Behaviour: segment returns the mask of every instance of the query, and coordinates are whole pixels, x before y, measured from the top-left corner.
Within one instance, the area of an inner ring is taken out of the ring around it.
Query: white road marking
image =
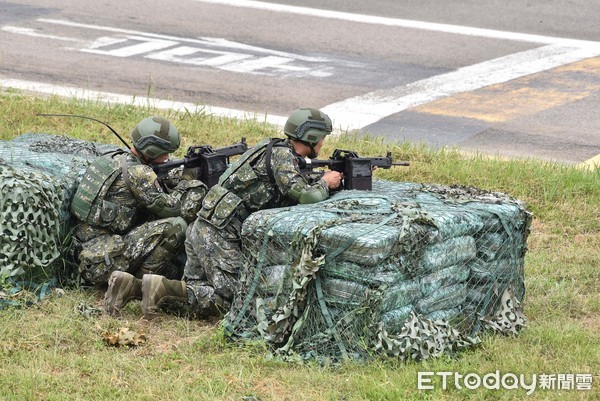
[[[591,57],[600,56],[600,42],[588,41],[452,25],[374,16],[246,0],[195,0],[204,3],[250,8],[361,23],[383,25],[505,40],[528,42],[546,45],[538,48],[467,66],[451,72],[412,83],[405,86],[375,91],[337,102],[322,108],[344,129],[359,129],[400,111],[452,95],[532,74]],[[236,53],[238,58],[224,54],[212,59],[196,58],[186,59],[193,64],[216,65],[234,71],[252,71],[253,67],[262,68],[267,60],[274,61],[274,68],[299,70],[303,68],[286,64],[286,58],[326,64],[329,60],[308,57],[241,44],[221,39],[202,38],[198,39],[182,38],[103,26],[84,24],[69,21],[43,18],[37,21],[67,26],[92,29],[143,37],[150,43],[150,38],[165,41],[183,42],[230,49],[254,51],[270,55],[258,60],[251,60]],[[182,46],[178,49],[164,49],[145,57],[175,60],[179,57],[195,53],[187,46]],[[312,71],[312,76],[328,76],[328,71]],[[233,64],[223,63],[228,57],[234,57]],[[128,52],[136,49],[135,45],[128,47]],[[106,44],[111,39],[104,39]]]
[[[302,77],[308,76],[319,77],[327,77],[332,75],[331,67],[323,67],[322,65],[333,61],[326,58],[305,56],[238,43],[218,38],[203,38],[199,39],[178,37],[131,30],[98,25],[84,24],[70,21],[39,18],[38,22],[107,32],[124,35],[124,37],[103,36],[77,50],[90,53],[123,58],[144,55],[145,58],[201,66],[206,66],[234,72],[270,75],[292,75]],[[213,58],[201,57],[185,57],[196,53],[213,54]],[[313,63],[308,65],[294,65],[294,62]],[[13,33],[25,33],[25,30],[17,30]],[[232,50],[224,53],[221,49]],[[181,45],[183,42],[190,45]]]
[[[65,26],[118,33],[130,35],[134,35],[167,40],[171,40],[179,42],[191,43],[209,47],[228,48],[237,50],[250,51],[265,54],[296,59],[302,61],[318,63],[324,63],[330,60],[322,57],[313,57],[297,54],[273,50],[265,48],[229,41],[221,38],[201,38],[197,39],[158,34],[153,33],[112,27],[79,23],[65,20],[40,18],[36,21]]]
[[[236,63],[221,67],[225,70],[236,72],[251,72],[260,69],[277,67],[283,64],[289,63],[292,59],[274,56],[269,56],[256,59],[248,60]]]
[[[241,50],[266,54],[271,54],[269,55],[284,57],[296,59],[302,61],[314,63],[326,63],[330,61],[330,58],[320,57],[306,56],[298,54],[273,50],[255,46],[253,46],[231,41],[221,38],[215,38],[201,37],[200,39],[205,43],[209,43],[220,48],[228,48],[237,50]]]
[[[52,35],[42,34],[30,28],[26,28],[10,26],[3,26],[0,28],[4,31],[28,36],[37,37],[56,40],[78,42],[83,42],[82,40],[74,38],[63,37],[59,36]]]
[[[587,58],[600,55],[600,44],[594,47],[576,48],[550,45],[509,55],[462,68],[454,71],[411,83],[407,85],[368,93],[331,104],[322,108],[324,112],[330,115],[339,124],[342,131],[362,128],[401,111],[460,93],[475,90],[485,86],[505,82],[527,75],[543,71]]]
[[[193,0],[202,3],[223,5],[235,7],[256,9],[274,12],[287,13],[329,19],[333,19],[351,22],[424,30],[447,33],[496,39],[519,41],[544,44],[557,44],[581,46],[592,42],[530,34],[486,29],[455,25],[418,21],[352,13],[321,9],[247,0]]]
[[[219,51],[208,49],[202,49],[186,46],[180,46],[159,52],[155,52],[144,57],[147,58],[195,65],[204,66],[219,66],[241,61],[242,60],[252,57],[251,55]],[[198,53],[206,55],[210,55],[210,57],[187,57]]]
[[[39,82],[35,82],[11,79],[4,79],[0,77],[0,88],[13,88],[21,90],[69,98],[74,98],[101,102],[131,105],[141,107],[148,107],[148,105],[160,109],[180,111],[188,111],[192,113],[201,112],[211,115],[223,117],[234,118],[244,120],[249,119],[253,119],[259,122],[265,122],[278,126],[284,126],[287,117],[285,117],[218,107],[206,106],[191,103],[170,101],[140,96],[133,96],[89,90],[73,87],[53,85]]]
[[[164,49],[177,45],[179,42],[174,41],[130,35],[125,38],[128,41],[138,42],[131,45],[110,50],[102,50],[101,47],[106,47],[107,45],[113,38],[100,38],[89,47],[79,50],[83,52],[120,57],[129,57]],[[117,41],[113,41],[109,44],[112,45]]]
[[[408,84],[404,86],[375,91],[337,102],[321,108],[339,124],[341,129],[359,129],[403,110],[456,94],[532,74],[591,57],[600,56],[600,42],[589,41],[478,28],[375,16],[248,0],[194,0],[204,3],[262,10],[353,22],[423,30],[478,37],[534,43],[546,46],[506,56],[461,68],[455,71]]]

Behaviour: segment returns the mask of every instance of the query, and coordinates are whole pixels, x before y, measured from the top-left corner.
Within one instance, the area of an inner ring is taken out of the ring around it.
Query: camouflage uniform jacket
[[[267,168],[267,146],[270,140],[268,139],[261,142],[241,156],[221,177],[219,184],[212,187],[204,199],[202,208],[199,213],[199,217],[217,227],[224,227],[236,210],[242,221],[251,213],[264,209],[294,205],[304,201],[315,202],[326,199],[329,195],[328,185],[322,178],[310,180],[300,172],[298,164],[298,157],[288,139],[283,140],[272,147],[270,156],[271,176]],[[309,193],[310,197],[302,196]]]
[[[94,227],[107,229],[117,233],[124,233],[144,222],[160,218],[181,216],[189,221],[193,219],[200,203],[207,190],[204,184],[196,180],[187,181],[183,180],[169,193],[165,192],[152,168],[144,164],[132,153],[118,153],[101,157],[112,158],[109,162],[110,169],[102,171],[95,171],[95,162],[90,165],[80,184],[71,206],[72,211],[80,219]],[[76,213],[74,205],[80,205],[81,200],[90,204],[89,213],[86,219]],[[102,173],[106,174],[114,174],[114,177],[102,177]],[[93,200],[85,195],[90,194],[97,194]],[[188,196],[191,191],[196,196]]]

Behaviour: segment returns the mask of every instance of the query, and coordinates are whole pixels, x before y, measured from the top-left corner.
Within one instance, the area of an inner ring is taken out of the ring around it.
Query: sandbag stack
[[[467,188],[375,181],[372,191],[341,191],[322,203],[267,210],[255,213],[246,220],[242,231],[245,267],[241,275],[242,287],[226,320],[226,327],[235,336],[265,339],[283,353],[294,353],[305,356],[326,355],[330,357],[362,357],[371,352],[378,339],[392,337],[406,331],[406,322],[410,315],[425,320],[442,322],[464,334],[462,339],[455,335],[445,337],[461,341],[481,329],[480,317],[496,313],[501,307],[500,300],[507,289],[511,289],[520,302],[524,295],[524,258],[531,215],[522,203],[503,194]]]
[[[60,256],[62,249],[62,241],[68,242],[71,216],[69,208],[72,197],[87,165],[99,154],[116,148],[111,145],[103,145],[56,135],[40,134],[25,134],[8,141],[0,141],[0,221],[2,236],[0,240],[0,274],[8,276],[17,276],[37,268],[44,270]]]

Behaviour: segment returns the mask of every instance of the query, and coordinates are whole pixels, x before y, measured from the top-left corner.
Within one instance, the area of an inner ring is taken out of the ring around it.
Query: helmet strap
[[[293,140],[294,140],[310,148],[310,153],[306,156],[310,159],[316,158],[317,156],[317,154],[314,147],[316,145],[309,142],[294,138]]]
[[[308,156],[309,159],[313,159],[317,157],[317,153],[316,152],[313,144],[309,144],[310,150],[310,152]]]
[[[134,153],[137,158],[143,163],[141,164],[147,165],[149,164],[149,160],[148,159],[141,151],[134,147],[132,148],[136,151]]]

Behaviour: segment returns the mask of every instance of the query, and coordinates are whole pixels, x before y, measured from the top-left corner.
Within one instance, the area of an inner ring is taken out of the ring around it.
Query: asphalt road
[[[266,2],[233,0],[127,1],[78,1],[25,0],[17,2],[0,1],[0,89],[13,88],[72,96],[94,97],[126,102],[145,101],[145,97],[164,100],[160,105],[166,107],[206,106],[206,110],[219,114],[263,118],[280,125],[291,111],[301,106],[319,107],[331,116],[337,128],[381,135],[393,141],[423,141],[435,147],[446,146],[510,157],[532,157],[577,163],[597,161],[600,153],[600,114],[596,112],[600,93],[600,32],[597,28],[600,2],[583,0],[534,2],[518,0],[449,2],[441,0],[402,1],[292,1]]]

